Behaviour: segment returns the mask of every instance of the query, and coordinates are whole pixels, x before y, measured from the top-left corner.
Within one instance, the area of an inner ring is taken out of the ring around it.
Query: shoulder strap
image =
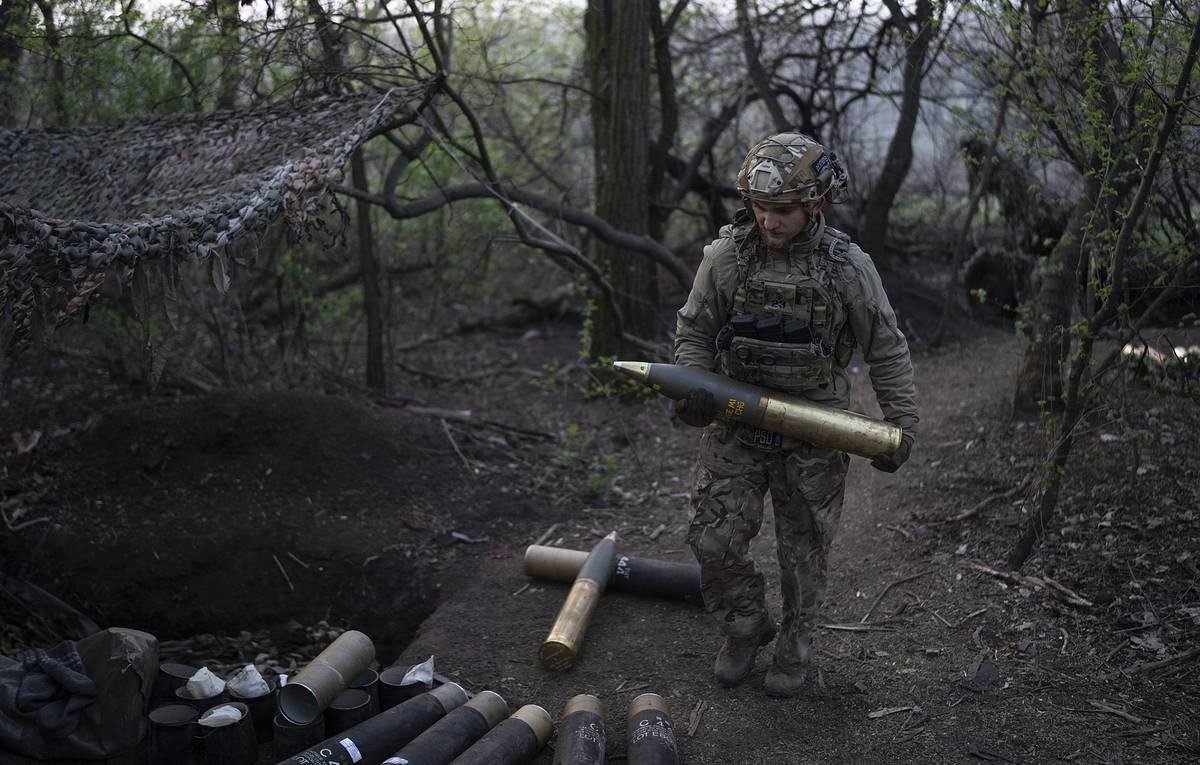
[[[754,234],[757,228],[753,223],[734,230],[733,237],[736,245],[737,285],[734,295],[731,312],[733,316],[743,313],[747,295],[747,288],[751,270],[750,266],[758,239]]]

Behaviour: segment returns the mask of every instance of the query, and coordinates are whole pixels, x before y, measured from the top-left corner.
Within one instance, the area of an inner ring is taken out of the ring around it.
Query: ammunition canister
[[[247,706],[239,702],[230,702],[219,707],[215,707],[199,717],[198,724],[201,728],[205,751],[210,765],[254,765],[258,758],[258,745],[250,712]],[[240,715],[237,721],[219,727],[205,728],[206,722],[215,712],[225,707],[233,707]]]
[[[176,694],[176,689],[185,686],[187,681],[197,672],[198,668],[193,666],[176,663],[161,663],[158,670],[152,694],[151,707],[180,703]]]
[[[616,361],[614,368],[672,399],[683,400],[692,389],[703,388],[712,393],[721,407],[720,419],[759,428],[814,444],[870,458],[894,453],[900,447],[902,430],[894,424],[749,384],[697,368],[668,364]]]
[[[507,704],[502,697],[491,691],[482,691],[464,705],[452,711],[389,758],[383,761],[383,765],[448,765],[509,715]]]
[[[411,742],[435,723],[467,701],[467,693],[457,683],[447,683],[395,706],[335,736],[308,747],[303,751],[282,761],[277,765],[357,765],[361,763],[377,763]]]
[[[597,697],[589,694],[580,694],[567,701],[560,724],[552,765],[604,765],[606,756],[605,706]]]
[[[668,706],[662,697],[653,693],[646,693],[637,697],[631,702],[628,712],[628,736],[627,765],[678,765],[679,757]]]
[[[413,668],[408,665],[391,667],[380,673],[377,685],[379,689],[379,698],[381,711],[385,711],[390,708],[428,690],[430,686],[422,682],[404,682],[408,673]]]
[[[311,753],[311,748],[326,738],[323,715],[304,725],[296,725],[281,714],[276,714],[273,723],[273,741],[276,760],[292,763],[297,761],[291,758],[298,753]],[[302,759],[297,762],[308,765],[316,760]]]
[[[370,694],[363,689],[348,688],[337,697],[324,712],[326,735],[333,736],[357,725],[373,716],[370,709]]]
[[[370,716],[373,716],[381,711],[380,707],[379,690],[379,672],[373,669],[368,668],[358,675],[355,679],[351,681],[348,687],[351,689],[358,689],[366,691],[369,696],[369,704]]]
[[[616,533],[612,532],[593,548],[581,568],[547,638],[540,647],[539,656],[542,666],[555,671],[565,671],[573,667],[582,643],[583,638],[595,608],[611,576],[614,568]]]
[[[613,571],[607,588],[611,590],[659,597],[700,601],[700,569],[697,565],[634,557],[621,554],[615,557]],[[583,551],[537,545],[531,545],[526,550],[524,564],[526,575],[557,581],[574,581],[589,553]]]
[[[273,681],[267,680],[268,690],[257,696],[239,696],[230,688],[229,695],[231,701],[236,701],[244,704],[249,708],[257,738],[260,743],[270,742],[273,737],[273,721],[277,713],[277,696]]]
[[[299,673],[280,689],[278,704],[280,713],[293,723],[303,725],[317,718],[358,675],[368,668],[375,655],[374,645],[367,635],[354,630],[347,630],[319,654]]]
[[[182,704],[169,704],[155,708],[149,714],[149,734],[148,765],[192,765],[196,758],[196,722],[199,714],[194,707]]]
[[[475,744],[453,761],[450,765],[522,765],[533,760],[546,744],[553,732],[553,721],[545,709],[536,705],[525,705],[494,728]]]

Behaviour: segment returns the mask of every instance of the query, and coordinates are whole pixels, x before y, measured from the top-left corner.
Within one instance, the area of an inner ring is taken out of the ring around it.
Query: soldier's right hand
[[[711,392],[702,388],[695,388],[688,393],[687,397],[676,402],[676,415],[685,423],[694,427],[704,427],[713,421],[719,412],[715,398]]]

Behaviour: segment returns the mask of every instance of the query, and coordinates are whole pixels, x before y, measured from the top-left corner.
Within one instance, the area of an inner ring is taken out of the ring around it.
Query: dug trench
[[[25,460],[9,461],[10,505],[23,508],[16,523],[45,520],[4,538],[4,574],[51,591],[101,625],[133,626],[182,645],[197,635],[248,636],[246,641],[285,650],[313,624],[353,624],[374,637],[380,656],[396,656],[440,601],[445,569],[456,558],[456,528],[480,529],[516,517],[535,523],[552,512],[459,476],[459,464],[436,419],[392,409],[366,406],[349,398],[307,393],[224,393],[211,396],[126,402],[61,427]],[[251,660],[255,657],[228,655],[206,659]]]
[[[687,492],[697,432],[671,420],[666,403],[611,389],[571,363],[572,334],[500,335],[479,350],[429,349],[405,384],[421,411],[336,395],[228,392],[203,396],[21,407],[16,427],[26,445],[34,428],[48,434],[37,448],[5,457],[5,501],[21,498],[21,523],[46,519],[4,536],[4,571],[45,586],[103,623],[142,627],[164,638],[164,656],[225,665],[258,658],[282,668],[301,663],[337,628],[356,627],[375,639],[381,662],[426,660],[471,690],[497,690],[511,706],[539,703],[556,716],[570,695],[593,692],[607,704],[611,759],[624,756],[625,707],[641,692],[656,691],[671,705],[682,760],[690,765],[781,763],[1004,762],[1187,762],[1199,757],[1197,662],[1187,654],[1200,635],[1195,566],[1199,407],[1188,399],[1172,398],[1170,419],[1144,390],[1095,420],[1063,493],[1062,525],[1021,574],[1052,579],[1088,603],[1071,606],[1040,578],[1004,582],[972,565],[998,565],[1031,506],[1041,426],[1011,417],[1006,400],[1021,343],[1004,333],[982,330],[968,341],[914,354],[924,421],[917,451],[901,472],[886,476],[855,458],[816,647],[819,672],[798,700],[770,700],[761,693],[769,646],[745,686],[723,689],[710,676],[717,638],[698,605],[609,592],[600,603],[573,671],[550,673],[535,658],[568,586],[528,579],[521,570],[521,551],[535,539],[583,550],[616,529],[623,552],[686,563]],[[776,614],[780,600],[770,520],[754,544]],[[865,368],[856,368],[854,409],[875,413]],[[438,363],[449,356],[471,369],[495,370],[482,381],[462,379]],[[17,392],[49,401],[36,380]],[[1137,467],[1121,443],[1136,438]],[[472,417],[435,416],[470,409]]]

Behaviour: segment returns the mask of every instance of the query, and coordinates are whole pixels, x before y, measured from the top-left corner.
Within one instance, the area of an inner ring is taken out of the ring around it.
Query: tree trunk
[[[902,9],[896,0],[886,0],[896,25],[910,29],[913,37],[907,43],[903,73],[903,91],[898,121],[889,145],[881,173],[870,193],[865,206],[862,230],[859,238],[863,247],[878,264],[886,261],[885,246],[890,214],[895,198],[909,171],[913,158],[912,140],[920,108],[925,61],[932,37],[932,20],[933,8],[931,0],[918,0],[915,15],[910,19],[905,17]]]
[[[55,126],[66,126],[68,122],[65,87],[65,65],[60,47],[61,38],[54,15],[54,4],[49,0],[37,0],[37,4],[42,13],[45,29],[45,42],[48,49],[49,60],[48,64],[49,72],[52,117],[49,123]]]
[[[24,25],[28,7],[26,0],[0,0],[0,127],[11,127],[17,125],[18,97],[19,90],[16,83],[22,52],[17,36]]]
[[[775,130],[781,132],[791,129],[791,124],[786,117],[771,85],[769,76],[762,64],[758,45],[754,38],[749,15],[748,0],[736,0],[736,18],[749,76],[771,117]]]
[[[379,392],[386,392],[386,372],[384,352],[385,329],[380,264],[375,252],[370,214],[371,204],[359,198],[356,202],[356,225],[363,293],[364,312],[367,335],[366,368],[366,384],[369,389]],[[361,147],[352,154],[352,180],[355,187],[366,193],[369,189]]]
[[[591,107],[594,140],[596,213],[616,228],[634,234],[648,233],[649,192],[648,188],[649,40],[647,0],[589,0],[585,18],[589,77],[593,93]],[[619,357],[633,351],[622,337],[623,333],[651,339],[655,334],[655,318],[658,302],[656,266],[649,258],[600,242],[594,243],[594,257],[617,294],[618,315],[601,301],[593,313],[589,352],[592,358]]]
[[[239,0],[214,0],[214,8],[220,33],[219,48],[219,62],[221,69],[219,74],[216,107],[219,111],[233,109],[237,106],[237,92],[240,81],[239,66],[237,59],[240,46],[239,23]]]
[[[1033,412],[1060,399],[1062,387],[1062,369],[1070,353],[1071,339],[1067,329],[1071,323],[1079,270],[1090,223],[1095,217],[1103,182],[1093,174],[1086,179],[1083,190],[1072,212],[1066,229],[1035,280],[1039,287],[1029,308],[1030,337],[1018,375],[1012,406],[1018,411]]]

